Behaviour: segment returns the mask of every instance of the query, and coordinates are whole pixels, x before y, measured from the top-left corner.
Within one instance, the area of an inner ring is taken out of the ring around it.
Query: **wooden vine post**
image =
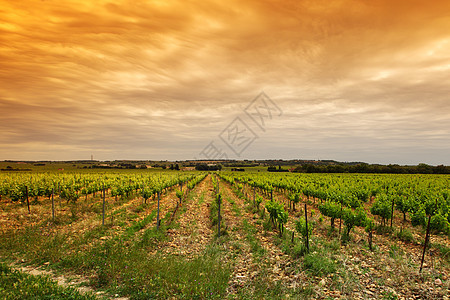
[[[160,193],[158,190],[157,195],[157,230],[159,230],[160,220],[159,222],[160,212]]]
[[[391,229],[393,225],[394,211],[394,204],[395,200],[394,202],[394,197],[393,197],[391,209],[391,221],[390,225]]]
[[[51,197],[52,201],[52,220],[54,223],[55,219],[55,211],[54,196],[54,190],[52,187],[52,193]]]
[[[218,198],[217,202],[218,200],[218,237],[220,237],[221,221],[221,196],[219,193]]]
[[[429,215],[427,227],[425,239],[423,253],[422,252],[421,264],[420,268],[419,273],[422,271],[424,260],[426,249],[427,248],[430,236],[430,230],[431,216],[431,212]],[[438,206],[437,197],[435,200],[435,208],[437,211]]]
[[[105,203],[106,201],[105,197],[106,195],[105,188],[103,185],[103,196],[102,211],[102,224],[104,227],[105,223]]]
[[[28,186],[24,187],[26,188],[26,198],[27,206],[29,214],[31,214],[29,199],[28,190]]]
[[[341,200],[340,214],[340,218],[339,221],[340,219],[339,226],[339,235],[341,234],[341,230],[342,218],[342,203],[343,201]]]
[[[427,228],[426,233],[425,239],[423,252],[422,255],[420,268],[419,273],[422,272],[422,271],[424,260],[426,249],[429,241],[430,227],[431,215],[430,213],[428,220]]]
[[[308,253],[309,251],[309,234],[308,227],[307,210],[307,205],[305,202],[305,219],[306,235],[306,246]]]
[[[180,189],[181,193],[180,204],[182,203],[183,193],[183,182],[180,182]]]

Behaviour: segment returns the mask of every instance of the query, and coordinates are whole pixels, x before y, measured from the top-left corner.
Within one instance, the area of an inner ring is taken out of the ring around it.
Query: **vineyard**
[[[33,298],[43,291],[69,299],[246,299],[448,299],[450,284],[450,175],[318,174],[250,172],[146,171],[0,172],[0,297],[8,299]]]

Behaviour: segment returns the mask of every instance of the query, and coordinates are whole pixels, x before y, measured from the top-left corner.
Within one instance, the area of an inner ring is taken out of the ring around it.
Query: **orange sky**
[[[220,133],[238,116],[259,137],[242,152],[240,158],[298,158],[409,164],[424,163],[450,165],[450,1],[312,1],[56,1],[0,0],[0,159],[37,160],[89,159],[92,153],[96,159],[182,159],[200,158],[198,153],[212,140],[230,156],[238,158],[220,138]],[[261,91],[265,92],[282,111],[282,115],[272,118],[263,131],[242,112]]]

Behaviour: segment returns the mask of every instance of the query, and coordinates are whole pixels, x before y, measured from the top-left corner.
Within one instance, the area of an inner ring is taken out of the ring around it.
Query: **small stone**
[[[438,285],[442,285],[442,282],[439,278],[435,280],[435,284]]]

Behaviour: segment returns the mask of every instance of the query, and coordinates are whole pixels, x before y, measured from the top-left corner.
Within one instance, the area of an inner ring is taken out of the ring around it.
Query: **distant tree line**
[[[13,171],[15,172],[20,171],[18,172],[23,171],[32,171],[32,169],[26,169],[18,168],[14,168],[10,166],[5,167],[7,168],[1,169],[1,171]]]
[[[171,164],[169,168],[171,170],[180,170],[180,168],[179,164]]]
[[[425,164],[420,164],[416,166],[403,166],[395,164],[383,165],[374,164],[374,165],[362,163],[363,164],[351,165],[334,164],[330,165],[320,165],[306,164],[296,167],[292,172],[307,173],[379,173],[402,174],[450,174],[450,166],[439,165],[437,166],[433,166]]]
[[[282,170],[281,165],[279,165],[278,168],[275,166],[269,166],[267,169],[268,172],[287,172],[290,170],[284,169],[283,168]]]
[[[224,163],[224,166],[227,167],[235,167],[239,168],[252,167],[256,167],[260,165],[259,163],[243,162],[230,162],[228,163]]]
[[[137,165],[129,163],[119,163],[121,164],[113,165],[94,165],[87,167],[89,166],[84,166],[84,168],[103,169],[145,169],[147,168],[146,165]]]
[[[196,170],[203,171],[214,171],[221,170],[222,168],[222,166],[220,164],[216,165],[198,164],[195,167]]]

